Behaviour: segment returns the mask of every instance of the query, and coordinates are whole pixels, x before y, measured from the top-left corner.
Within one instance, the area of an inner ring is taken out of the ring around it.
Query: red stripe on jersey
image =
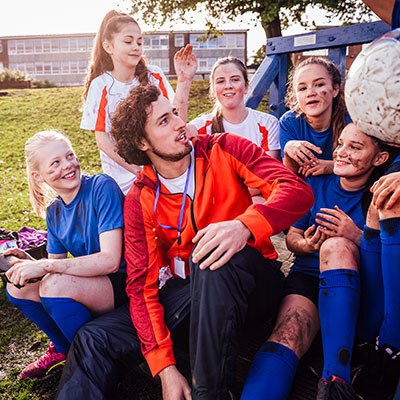
[[[264,150],[268,151],[269,150],[268,141],[268,133],[269,133],[267,129],[263,126],[261,126],[258,122],[259,129],[262,135],[262,139],[261,146]]]
[[[98,131],[105,132],[105,125],[106,113],[105,109],[107,104],[107,87],[105,86],[103,90],[101,100],[100,102],[98,114],[95,126],[95,130]]]
[[[207,134],[207,127],[211,125],[212,123],[212,121],[207,120],[205,126],[202,127],[198,129],[198,134]]]
[[[168,93],[166,89],[162,78],[160,74],[156,73],[152,73],[152,74],[159,82],[159,87],[163,95],[166,99],[170,99],[168,97]]]

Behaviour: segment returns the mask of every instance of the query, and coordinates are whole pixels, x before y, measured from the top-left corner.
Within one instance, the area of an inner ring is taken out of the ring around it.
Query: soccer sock
[[[350,269],[336,269],[324,271],[320,274],[319,297],[319,310],[323,348],[324,360],[324,367],[322,376],[327,379],[331,376],[336,376],[350,383],[350,363],[356,325],[359,306],[360,292],[360,281],[358,272]]]
[[[360,274],[361,292],[359,316],[358,322],[357,331],[363,341],[368,343],[375,344],[383,318],[384,303],[383,284],[381,264],[381,246],[380,231],[365,226],[360,245],[361,265]]]
[[[284,400],[289,396],[294,378],[296,369],[299,361],[295,353],[287,347],[275,342],[266,342],[257,353],[254,359],[247,377],[241,396],[241,400],[265,399],[266,400]]]
[[[400,218],[391,218],[380,221],[381,230],[382,252],[382,270],[384,290],[384,319],[379,334],[379,345],[388,344],[395,347],[400,351],[400,260]]]
[[[19,308],[21,312],[33,322],[47,335],[54,345],[57,352],[67,354],[70,344],[54,321],[46,311],[41,303],[30,300],[16,298],[10,295],[6,289],[7,295],[11,303],[15,306]]]
[[[41,299],[43,306],[57,324],[67,339],[71,342],[80,327],[92,319],[90,314],[86,307],[72,299],[68,298],[54,297],[41,297]]]

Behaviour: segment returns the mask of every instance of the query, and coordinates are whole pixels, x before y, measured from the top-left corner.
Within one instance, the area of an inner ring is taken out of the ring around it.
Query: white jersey
[[[93,79],[90,85],[81,121],[81,129],[96,131],[101,131],[110,134],[112,116],[120,102],[125,99],[133,88],[139,85],[139,81],[137,77],[128,83],[121,82],[112,77],[111,72],[107,72]],[[126,194],[130,188],[136,176],[121,166],[100,150],[100,155],[103,172],[111,176],[116,180],[122,191]],[[160,68],[153,66],[148,66],[149,74],[149,83],[159,87],[163,95],[172,102],[174,97],[174,92],[165,75]]]
[[[232,124],[223,119],[223,124],[226,132],[233,133],[246,138],[260,146],[265,150],[280,150],[279,137],[279,124],[277,118],[269,114],[248,108],[248,114],[244,121],[238,124]],[[212,114],[203,114],[191,121],[190,124],[193,124],[196,128],[199,134],[211,134]]]

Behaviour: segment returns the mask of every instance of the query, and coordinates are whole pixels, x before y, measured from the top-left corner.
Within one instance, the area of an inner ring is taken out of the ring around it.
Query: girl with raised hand
[[[332,152],[336,146],[339,135],[345,126],[350,120],[346,113],[341,75],[339,70],[331,61],[318,57],[310,57],[303,61],[293,70],[288,80],[288,91],[287,95],[288,105],[293,108],[284,114],[279,120],[281,153],[284,164],[294,172],[306,177],[332,173],[333,169]]]
[[[233,133],[246,138],[265,149],[269,155],[275,158],[279,158],[279,131],[278,120],[273,116],[269,114],[245,107],[244,97],[248,90],[249,82],[247,69],[243,62],[238,58],[234,57],[225,57],[220,59],[214,64],[210,76],[210,96],[215,99],[214,108],[211,114],[204,114],[191,121],[189,127],[193,124],[199,134],[210,134],[226,132]]]
[[[93,50],[90,71],[86,79],[84,96],[85,105],[80,128],[95,131],[97,145],[100,150],[100,155],[103,171],[115,179],[126,195],[141,168],[127,163],[117,154],[114,142],[109,134],[111,127],[111,118],[119,103],[128,96],[131,89],[139,85],[151,84],[159,87],[165,97],[172,101],[182,119],[186,121],[187,115],[187,104],[191,83],[197,68],[196,60],[192,50],[192,46],[188,45],[176,53],[174,61],[177,78],[177,86],[175,96],[171,86],[161,69],[155,66],[147,65],[142,53],[142,33],[138,24],[131,16],[112,10],[106,14],[97,33]]]
[[[8,282],[6,289],[10,302],[18,308],[41,329],[45,332],[51,342],[45,354],[22,371],[19,377],[24,378],[42,377],[51,369],[64,361],[70,345],[77,330],[94,316],[102,314],[125,303],[128,299],[125,292],[126,276],[125,262],[122,257],[123,245],[123,220],[122,211],[124,196],[113,178],[103,174],[91,176],[81,174],[80,164],[68,139],[60,133],[53,131],[38,132],[26,142],[25,149],[29,190],[32,207],[39,216],[43,216],[48,200],[48,188],[52,189],[57,195],[47,206],[46,213],[48,259],[34,260],[26,253],[18,249],[8,249],[4,254],[18,257],[6,274]],[[39,279],[38,283],[31,283],[27,281]],[[67,258],[69,252],[74,258]]]

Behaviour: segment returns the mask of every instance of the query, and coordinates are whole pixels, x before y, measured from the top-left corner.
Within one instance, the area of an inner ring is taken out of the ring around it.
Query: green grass
[[[17,231],[24,225],[37,229],[46,229],[45,220],[38,218],[31,209],[25,172],[24,153],[24,142],[35,133],[43,130],[54,129],[61,131],[69,137],[80,160],[83,172],[90,174],[101,172],[100,161],[94,135],[80,129],[82,87],[62,88],[17,90],[9,90],[7,96],[0,96],[0,219],[2,228]],[[15,378],[22,368],[43,354],[49,342],[46,336],[8,302],[3,285],[0,280],[0,400],[53,399],[55,395],[59,374],[43,382],[35,381],[22,381]],[[199,114],[210,110],[213,105],[208,95],[208,82],[196,79],[192,86],[188,119],[191,120]],[[259,109],[266,110],[266,104],[264,100]],[[138,393],[135,398],[151,398]]]

